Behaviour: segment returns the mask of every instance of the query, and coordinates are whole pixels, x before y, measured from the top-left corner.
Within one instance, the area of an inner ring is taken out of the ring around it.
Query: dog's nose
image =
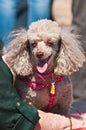
[[[43,56],[43,53],[41,52],[39,53],[37,53],[37,56],[40,60]]]

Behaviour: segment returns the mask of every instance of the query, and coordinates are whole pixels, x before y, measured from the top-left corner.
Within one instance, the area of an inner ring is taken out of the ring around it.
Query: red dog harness
[[[19,76],[19,79],[23,81],[27,86],[32,88],[32,89],[37,91],[42,89],[45,88],[49,88],[50,98],[47,111],[48,111],[48,112],[52,110],[54,102],[54,99],[56,94],[56,90],[55,83],[60,82],[62,81],[64,77],[63,76],[57,77],[53,83],[38,84],[37,83],[33,81],[33,82],[29,79],[28,78],[26,75],[25,77]],[[35,73],[36,77],[40,80],[40,79],[45,80],[47,78],[49,78],[53,76],[55,74],[52,72],[46,75],[40,75],[39,73]]]

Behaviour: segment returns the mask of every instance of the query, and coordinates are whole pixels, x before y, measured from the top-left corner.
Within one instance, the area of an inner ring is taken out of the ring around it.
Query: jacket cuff
[[[22,116],[20,116],[20,117],[17,121],[12,130],[34,130],[35,125],[31,124],[33,123],[27,120],[27,119]]]
[[[26,118],[27,121],[29,121],[34,125],[36,125],[39,119],[38,111],[37,111],[36,107],[29,105],[24,102],[20,100],[21,101],[16,102],[16,109],[20,112],[18,113],[22,113],[20,114],[25,118]]]

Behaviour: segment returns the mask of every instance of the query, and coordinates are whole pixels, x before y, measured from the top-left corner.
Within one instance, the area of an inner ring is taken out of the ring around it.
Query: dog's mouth
[[[39,61],[38,65],[37,66],[37,71],[40,73],[45,73],[46,69],[47,71],[48,66],[48,62],[51,56],[49,56],[49,57],[43,60]]]

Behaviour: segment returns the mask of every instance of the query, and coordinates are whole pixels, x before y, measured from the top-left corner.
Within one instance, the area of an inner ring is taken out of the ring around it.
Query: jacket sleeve
[[[36,108],[32,106],[30,106],[25,103],[21,101],[17,101],[16,104],[16,108],[18,112],[20,115],[20,116],[16,122],[14,126],[13,130],[33,130],[39,119],[38,113]]]
[[[32,106],[29,105],[24,102],[19,96],[16,91],[16,90],[13,85],[13,79],[12,75],[10,71],[7,67],[1,60],[0,62],[0,130],[33,130],[39,119],[39,117],[36,107]]]

